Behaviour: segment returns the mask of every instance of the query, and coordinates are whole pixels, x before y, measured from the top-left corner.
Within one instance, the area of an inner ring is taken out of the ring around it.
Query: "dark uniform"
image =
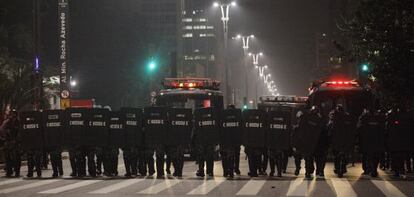
[[[65,129],[64,120],[64,112],[61,110],[47,110],[43,112],[43,125],[45,137],[45,150],[50,154],[50,158],[53,172],[52,177],[62,176],[63,174],[62,158],[63,130]]]
[[[363,156],[363,166],[364,174],[369,174],[373,177],[377,177],[378,175],[377,169],[379,164],[380,157],[385,150],[385,117],[378,113],[371,111],[366,110],[360,117],[357,126],[357,131],[358,139],[360,150]]]
[[[216,108],[210,107],[208,108],[201,108],[195,110],[195,125],[194,136],[193,136],[197,154],[197,160],[199,167],[196,175],[203,178],[205,174],[204,169],[205,164],[207,168],[207,174],[210,176],[214,176],[214,154],[216,145],[219,143],[219,127],[218,112]]]
[[[391,169],[395,172],[394,176],[400,176],[401,174],[405,174],[404,161],[406,160],[407,154],[413,150],[413,146],[412,139],[413,136],[412,131],[412,120],[408,112],[405,111],[401,108],[395,108],[387,115],[386,126],[387,143],[391,158]]]
[[[27,160],[28,172],[27,177],[33,177],[34,170],[36,170],[37,176],[41,178],[42,172],[42,153],[44,146],[42,123],[42,116],[41,112],[35,111],[30,111],[26,112],[22,112],[19,114],[21,122],[21,126],[20,130],[22,137],[22,149],[26,152]]]
[[[281,178],[283,170],[283,165],[284,151],[290,149],[290,113],[281,111],[268,111],[268,117],[269,127],[267,131],[267,143],[266,145],[268,150],[268,154],[270,159],[270,170],[271,168],[270,176],[274,176],[275,172],[275,166],[277,170],[277,175]]]
[[[348,113],[344,111],[344,108],[340,105],[338,105],[335,110],[334,110],[329,114],[329,118],[328,127],[330,134],[332,137],[332,149],[334,156],[334,160],[335,168],[334,172],[340,177],[347,172],[346,167],[349,155],[353,152],[355,143],[356,131],[354,122],[351,117]]]
[[[172,163],[174,167],[174,171],[173,176],[182,177],[184,164],[184,149],[190,146],[191,140],[191,136],[193,125],[193,115],[191,109],[177,108],[170,108],[168,111],[168,117],[169,115],[168,122],[169,126],[167,135],[167,139],[166,143],[167,147],[167,157],[170,161],[170,165]],[[167,167],[167,173],[169,172],[168,165]]]
[[[164,177],[164,168],[165,158],[164,160],[165,152],[165,148],[167,137],[167,126],[168,117],[167,108],[161,107],[147,107],[144,110],[145,123],[144,121],[145,129],[145,140],[146,148],[145,152],[150,175],[154,174],[153,169],[154,164],[153,157],[155,150],[156,155],[156,159],[157,177]]]
[[[121,110],[124,121],[125,129],[125,143],[123,147],[123,153],[126,172],[126,176],[132,175],[137,177],[138,173],[138,169],[141,175],[146,175],[145,164],[145,158],[143,154],[144,144],[143,124],[143,120],[142,109],[136,108],[122,108]]]
[[[262,166],[262,151],[264,147],[265,149],[266,143],[266,133],[267,127],[266,120],[267,120],[265,112],[261,110],[253,109],[243,110],[243,118],[244,128],[243,143],[245,146],[245,151],[248,157],[249,169],[249,176],[254,177],[258,177],[258,171]]]
[[[3,122],[0,128],[1,132],[1,135],[4,140],[4,145],[6,176],[11,177],[14,173],[16,177],[20,177],[21,156],[22,152],[21,147],[21,135],[19,129],[19,122],[17,116],[17,112],[12,111],[8,116]]]
[[[227,110],[222,111],[220,121],[221,119],[220,138],[220,150],[222,159],[223,173],[224,177],[230,176],[228,177],[233,177],[235,172],[240,175],[240,171],[236,172],[238,170],[238,166],[240,154],[240,148],[242,141],[242,135],[241,109],[236,109],[232,106],[229,106]]]
[[[317,108],[313,107],[309,112],[306,112],[299,117],[298,126],[294,138],[294,145],[297,151],[303,155],[305,159],[305,164],[306,172],[305,174],[306,178],[311,178],[311,177],[315,170],[314,162],[316,159],[316,174],[319,176],[324,176],[324,169],[326,153],[322,150],[322,146],[327,143],[320,139],[324,137],[323,130],[323,125],[322,118]]]

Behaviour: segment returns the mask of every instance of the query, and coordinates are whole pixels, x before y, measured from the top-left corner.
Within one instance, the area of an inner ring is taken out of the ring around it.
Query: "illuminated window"
[[[190,30],[194,27],[190,26],[184,26],[183,29],[188,30]]]
[[[206,37],[214,37],[216,36],[212,33],[208,33],[210,34],[206,34]]]
[[[206,37],[206,34],[199,34],[199,37]]]
[[[193,34],[191,33],[187,33],[183,35],[184,38],[188,38],[193,37]]]
[[[206,29],[214,29],[214,26],[206,26]]]
[[[184,18],[183,17],[182,22],[192,22],[192,18]]]

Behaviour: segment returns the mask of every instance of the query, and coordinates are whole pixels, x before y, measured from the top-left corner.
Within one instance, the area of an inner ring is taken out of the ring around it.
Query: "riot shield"
[[[194,142],[197,145],[215,145],[219,143],[219,122],[218,111],[216,108],[212,107],[207,107],[209,108],[204,108],[196,109],[194,114],[195,118]]]
[[[29,111],[25,112],[20,112],[19,117],[21,122],[20,131],[22,139],[22,146],[23,150],[42,150],[43,148],[44,143],[42,127],[42,113],[38,111]]]
[[[244,130],[243,143],[245,146],[259,148],[264,148],[266,145],[266,131],[268,127],[266,120],[267,120],[265,112],[263,110],[255,109],[246,109],[248,110],[244,110],[242,114],[243,118]]]
[[[168,111],[169,122],[169,127],[167,135],[167,145],[189,145],[191,142],[192,122],[193,118],[192,109],[176,108],[169,108]]]
[[[401,151],[408,152],[413,150],[413,147],[412,120],[408,113],[406,112],[399,112],[397,113],[392,113],[387,119],[387,130],[388,134],[387,139],[388,150],[391,151]]]
[[[385,152],[385,119],[380,116],[374,115],[364,115],[360,117],[358,130],[359,138],[359,143],[360,151],[363,153]]]
[[[145,144],[149,146],[160,145],[166,144],[165,143],[167,139],[167,130],[168,122],[167,124],[168,119],[167,108],[163,107],[146,107],[144,110],[144,126]]]
[[[339,115],[334,115],[331,131],[332,135],[332,145],[331,145],[333,150],[341,152],[350,153],[354,150],[355,141],[356,137],[356,124],[349,114],[337,114]]]
[[[299,118],[298,127],[294,130],[293,139],[293,146],[299,154],[301,154],[305,156],[309,156],[314,154],[318,145],[320,137],[322,132],[323,126],[321,117],[316,114],[310,114],[307,112]]]
[[[144,144],[143,118],[142,109],[138,108],[122,108],[121,111],[125,121],[125,147],[143,146]]]
[[[288,150],[290,147],[290,137],[291,133],[290,120],[290,113],[282,111],[272,111],[268,112],[268,118],[269,128],[267,131],[267,142],[266,146],[269,148],[278,150],[282,151],[283,150]]]
[[[109,145],[112,147],[119,148],[123,148],[125,145],[126,138],[125,131],[125,120],[122,112],[118,111],[112,111],[111,113],[110,111],[109,126]]]
[[[240,146],[242,143],[242,120],[241,110],[239,109],[225,109],[227,110],[223,110],[220,114],[221,125],[220,130],[220,144],[224,145],[233,146]]]
[[[44,133],[45,147],[48,148],[62,147],[62,146],[64,142],[64,130],[66,129],[65,124],[64,111],[62,110],[47,110],[42,113],[43,115],[43,127]]]
[[[99,109],[89,109],[88,124],[88,125],[85,136],[86,144],[87,146],[96,147],[101,147],[108,146],[109,144],[109,129],[108,125],[110,112],[108,109],[97,108]]]
[[[65,122],[66,128],[64,131],[64,145],[68,148],[74,148],[77,146],[81,146],[86,145],[86,140],[85,136],[88,118],[87,119],[88,113],[88,109],[84,108],[68,108],[70,109],[66,109]]]

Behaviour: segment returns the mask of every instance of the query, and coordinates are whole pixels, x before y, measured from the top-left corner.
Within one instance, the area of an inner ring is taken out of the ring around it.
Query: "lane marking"
[[[14,192],[24,190],[33,188],[49,184],[59,181],[61,180],[43,180],[41,181],[37,181],[32,183],[19,186],[9,188],[0,190],[0,194],[1,193],[5,194]]]
[[[97,183],[103,181],[101,180],[86,180],[82,181],[75,183],[52,189],[40,192],[37,193],[46,194],[55,194],[71,190],[82,187]]]
[[[188,195],[203,195],[207,194],[222,183],[223,181],[224,183],[225,179],[216,179],[212,180],[208,180],[204,181],[204,183],[200,185],[191,191],[186,194]]]
[[[166,179],[166,180],[162,182],[152,186],[146,189],[139,192],[137,193],[142,194],[156,194],[162,191],[172,187],[173,186],[181,182],[181,180],[175,180],[177,179],[171,180]]]
[[[308,190],[308,181],[306,181],[300,178],[299,178],[295,180],[290,182],[289,188],[287,193],[286,196],[307,196]]]
[[[388,181],[378,180],[371,180],[371,181],[385,196],[390,197],[406,197],[406,195],[399,190],[399,189],[389,182]]]
[[[250,180],[235,194],[238,195],[257,195],[257,194],[261,189],[265,183],[267,181],[263,180]]]
[[[88,193],[95,194],[105,194],[119,190],[137,183],[146,180],[144,179],[128,179],[112,185],[110,185],[106,187],[90,192]]]
[[[19,182],[24,180],[22,179],[12,179],[8,180],[2,181],[0,183],[0,186],[14,183]]]
[[[332,178],[331,181],[334,189],[336,193],[337,197],[357,197],[357,195],[356,193],[349,182],[345,178],[339,179],[341,178]]]

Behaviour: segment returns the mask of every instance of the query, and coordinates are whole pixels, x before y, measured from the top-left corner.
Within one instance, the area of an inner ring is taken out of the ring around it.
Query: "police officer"
[[[6,177],[11,177],[14,171],[15,178],[20,176],[21,156],[21,149],[20,145],[21,141],[21,137],[19,133],[19,122],[18,117],[16,111],[11,111],[6,117],[0,126],[1,136],[4,140],[5,144],[4,145]]]
[[[386,124],[387,140],[388,148],[390,152],[391,160],[391,168],[394,173],[395,178],[401,175],[405,176],[404,162],[406,159],[408,153],[413,150],[412,137],[412,130],[413,128],[410,115],[404,108],[399,105],[396,105],[387,116]]]
[[[235,173],[240,175],[239,167],[239,163],[241,139],[241,109],[236,109],[234,105],[229,105],[226,110],[222,111],[221,116],[221,124],[222,126],[220,130],[220,151],[222,159],[223,172],[223,176],[233,178]]]
[[[74,147],[72,147],[68,149],[68,153],[69,157],[70,165],[72,172],[71,171],[70,176],[75,177],[76,177],[78,173],[77,172],[77,165],[76,152],[76,148]]]
[[[218,113],[217,109],[212,107],[206,108],[195,109],[195,129],[193,138],[194,138],[196,149],[197,154],[198,170],[196,175],[200,177],[204,177],[205,175],[204,167],[206,164],[206,171],[208,176],[214,176],[214,158],[215,148],[219,141],[219,126]]]
[[[339,176],[337,177],[342,177],[347,171],[346,167],[347,163],[347,158],[350,153],[354,150],[355,136],[355,129],[350,115],[346,111],[345,113],[344,107],[340,104],[338,104],[335,109],[330,112],[329,117],[328,127],[330,135],[332,135],[332,148],[334,156],[334,160],[335,168],[334,172]]]
[[[381,155],[385,150],[384,144],[385,126],[385,117],[378,113],[373,110],[365,109],[361,115],[358,122],[357,127],[357,134],[358,134],[360,150],[363,155],[363,166],[364,174],[368,174],[374,177],[378,177],[377,167],[378,169],[379,162]]]
[[[298,125],[299,124],[298,128],[300,132],[298,137],[302,138],[306,144],[301,144],[305,146],[298,146],[305,159],[305,170],[306,168],[305,177],[310,179],[315,170],[314,162],[317,161],[317,168],[316,172],[317,176],[323,176],[324,166],[325,163],[324,158],[323,151],[319,150],[321,145],[326,143],[320,140],[323,135],[322,130],[323,126],[322,121],[322,117],[319,111],[319,107],[313,106],[310,111],[305,113],[299,117]]]

